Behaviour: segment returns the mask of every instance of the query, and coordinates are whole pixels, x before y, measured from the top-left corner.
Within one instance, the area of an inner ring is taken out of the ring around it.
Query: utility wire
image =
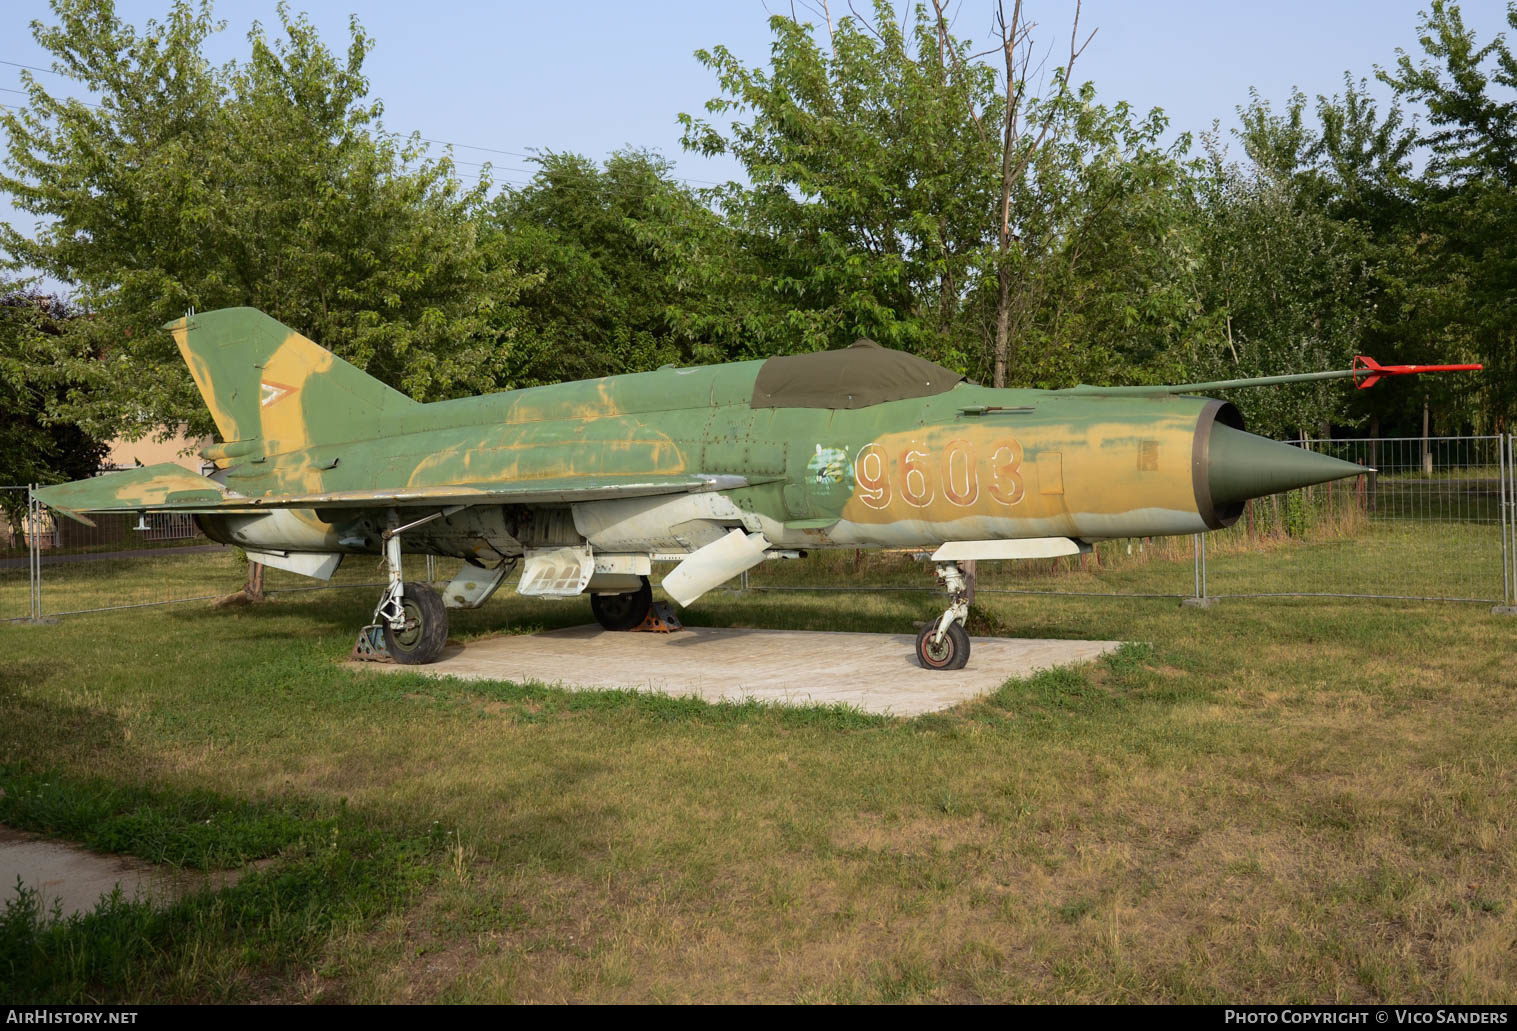
[[[6,65],[19,68],[51,74],[64,75],[53,69],[47,69],[11,61],[7,60],[0,60],[0,65]]]
[[[93,108],[99,108],[103,105],[70,97],[61,97],[56,99],[68,101],[74,101]],[[14,93],[29,97],[27,91],[10,88],[0,87],[0,92]]]

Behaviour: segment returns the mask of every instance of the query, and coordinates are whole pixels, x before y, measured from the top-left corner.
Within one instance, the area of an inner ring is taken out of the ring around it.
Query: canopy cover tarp
[[[891,401],[935,395],[949,390],[966,377],[913,354],[884,348],[870,340],[860,340],[845,349],[769,358],[759,369],[751,402],[753,408],[789,407],[806,408],[855,409]]]

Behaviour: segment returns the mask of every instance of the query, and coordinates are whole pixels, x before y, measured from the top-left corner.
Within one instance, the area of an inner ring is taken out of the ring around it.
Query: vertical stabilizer
[[[261,440],[264,452],[281,452],[321,442],[338,442],[380,435],[385,417],[412,409],[417,403],[254,308],[231,308],[191,315],[168,326],[225,442]]]

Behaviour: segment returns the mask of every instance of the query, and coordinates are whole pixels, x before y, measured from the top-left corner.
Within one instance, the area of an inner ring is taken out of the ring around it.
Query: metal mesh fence
[[[1251,597],[1315,595],[1511,603],[1517,584],[1517,496],[1513,437],[1485,437],[1306,440],[1299,445],[1375,469],[1375,473],[1250,501],[1235,526],[1206,536],[1101,540],[1089,555],[1044,560],[978,563],[977,586],[982,593],[1157,597]],[[80,527],[30,504],[27,487],[0,487],[6,527],[0,542],[0,620],[220,598],[241,588],[248,570],[241,551],[208,543],[179,517],[149,515],[145,530],[131,518],[97,520],[97,528]],[[731,587],[765,591],[937,591],[927,553],[846,551],[817,553],[803,562],[763,562]],[[263,588],[269,594],[362,587],[377,591],[386,579],[376,556],[349,556],[329,583],[266,567]],[[461,561],[407,555],[406,578],[445,583],[458,571]]]
[[[30,505],[29,487],[22,485],[0,485],[0,619],[22,619],[32,616],[33,562],[31,552],[29,511]]]
[[[92,556],[76,561],[43,563],[44,613],[49,616],[183,602],[209,602],[237,592],[247,582],[248,563],[238,548],[215,546],[208,549],[166,549],[127,555]],[[370,588],[377,594],[386,578],[377,556],[349,555],[328,582],[269,567],[263,569],[264,594],[275,595],[347,588]],[[426,558],[408,555],[407,578],[420,579],[427,576]],[[461,563],[456,560],[436,559],[434,575],[444,580],[451,578]]]
[[[1506,437],[1480,437],[1302,441],[1300,446],[1378,470],[1368,474],[1249,502],[1237,525],[1206,537],[1204,558],[1208,594],[1218,597],[1310,595],[1500,602],[1508,596],[1507,512],[1502,503],[1510,477],[1505,455]]]
[[[120,554],[125,557],[144,551],[205,547],[213,544],[201,534],[190,516],[172,513],[147,513],[141,517],[133,515],[96,515],[91,517],[92,525],[86,525],[70,518],[58,516],[43,506],[36,521],[35,530],[38,546],[47,560],[66,556]]]
[[[141,523],[134,517],[101,517],[89,528],[32,503],[29,487],[0,487],[0,504],[5,518],[4,536],[0,538],[0,620],[38,618],[186,602],[209,602],[237,592],[248,580],[248,561],[240,550],[207,541],[189,517],[151,512]],[[347,588],[370,588],[376,592],[386,582],[383,568],[376,556],[349,555],[329,582],[269,567],[263,568],[263,592],[273,595]],[[448,581],[463,564],[458,560],[409,555],[406,565],[407,578]]]
[[[1401,598],[1498,603],[1511,598],[1517,583],[1517,485],[1513,485],[1512,436],[1306,440],[1298,445],[1378,470],[1374,473],[1250,501],[1236,525],[1226,530],[1188,537],[1118,539],[1098,542],[1090,555],[1045,560],[977,563],[979,592],[1146,597],[1255,597],[1320,595],[1374,598]],[[926,553],[828,553],[800,563],[766,563],[748,574],[749,589],[824,591],[936,590]]]

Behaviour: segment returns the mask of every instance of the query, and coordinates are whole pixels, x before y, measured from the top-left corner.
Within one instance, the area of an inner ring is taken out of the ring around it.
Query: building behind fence
[[[1209,599],[1290,596],[1433,600],[1511,606],[1517,585],[1517,493],[1513,436],[1304,440],[1298,445],[1375,469],[1373,473],[1248,502],[1235,526],[1203,536],[1102,540],[1090,555],[1058,559],[978,564],[978,589],[981,593],[1087,595]],[[216,598],[237,590],[247,569],[239,551],[207,542],[187,516],[155,512],[146,518],[104,517],[91,529],[45,510],[24,486],[0,487],[5,522],[0,539],[0,619],[33,619],[110,609]],[[802,562],[766,562],[741,578],[740,589],[757,591],[935,591],[930,565],[903,554],[848,552],[822,553]],[[385,578],[375,556],[349,556],[329,585],[271,568],[265,572],[268,592],[380,586]],[[427,560],[427,579],[447,579],[460,563]]]

